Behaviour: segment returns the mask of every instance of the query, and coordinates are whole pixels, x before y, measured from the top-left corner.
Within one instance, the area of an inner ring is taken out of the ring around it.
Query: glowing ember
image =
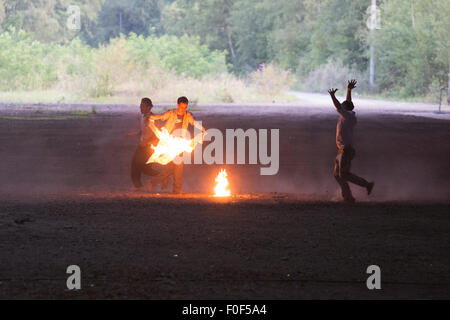
[[[219,173],[215,180],[217,184],[214,190],[215,192],[215,197],[228,197],[231,195],[230,190],[227,190],[228,185],[229,183],[228,182],[226,170],[222,169]]]
[[[159,143],[155,146],[150,146],[155,150],[147,162],[148,163],[156,162],[164,165],[170,162],[174,159],[180,154],[184,152],[191,152],[194,148],[196,141],[198,140],[197,137],[192,140],[185,139],[181,137],[172,136],[167,130],[166,128],[162,128],[161,131],[155,130],[156,135],[159,139]]]

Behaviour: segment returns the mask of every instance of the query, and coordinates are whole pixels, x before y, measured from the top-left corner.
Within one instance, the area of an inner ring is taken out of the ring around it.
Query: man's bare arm
[[[337,110],[341,110],[341,104],[335,96],[336,91],[338,91],[338,89],[332,88],[328,90],[328,94],[329,93],[331,97],[335,107],[336,107]]]
[[[347,101],[351,101],[351,90],[355,88],[356,86],[357,81],[355,79],[351,79],[353,80],[348,81],[347,94],[346,99]]]
[[[165,114],[154,114],[150,116],[149,119],[152,120],[162,120],[164,115]]]
[[[195,121],[192,115],[191,115],[189,119],[190,124],[197,128],[198,129],[202,131],[201,137],[200,143],[203,144],[203,139],[206,134],[207,134],[206,130],[199,122]],[[199,138],[197,136],[193,138],[194,147],[196,142],[197,144],[197,141],[195,141]]]
[[[188,123],[193,126],[197,128],[203,132],[205,132],[206,131],[200,123],[196,121],[195,120],[192,114],[190,113],[187,114],[188,118]]]
[[[157,126],[155,125],[153,121],[149,121],[148,124],[148,126],[158,138],[160,138],[160,134],[161,132]]]
[[[202,125],[198,122],[194,120],[193,125],[203,132],[204,132],[206,131]]]
[[[154,114],[150,115],[149,119],[152,120],[167,120],[169,116],[170,112],[169,110],[168,112],[166,112],[162,114]]]

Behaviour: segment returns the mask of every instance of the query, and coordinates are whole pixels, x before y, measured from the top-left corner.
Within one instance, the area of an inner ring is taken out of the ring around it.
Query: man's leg
[[[148,176],[155,176],[159,175],[159,171],[155,170],[155,168],[149,164],[142,164],[141,168],[141,172]]]
[[[346,202],[347,201],[354,202],[352,201],[355,201],[348,183],[344,180],[338,177],[336,177],[336,179],[339,184],[341,188],[342,196]]]
[[[369,182],[362,178],[350,172],[351,165],[351,161],[352,161],[355,155],[355,149],[351,147],[349,147],[344,149],[343,155],[343,159],[342,164],[340,177],[345,180],[359,186],[367,188],[369,186]]]
[[[182,162],[179,164],[173,164],[174,168],[173,175],[174,173],[174,177],[173,192],[176,193],[181,193],[182,191],[182,183],[183,169],[184,163]]]
[[[341,164],[340,178],[344,180],[365,188],[366,188],[368,196],[370,195],[374,186],[374,182],[369,182],[361,177],[358,176],[350,172],[351,165],[351,161],[352,161],[355,155],[355,151],[352,147],[348,147],[343,153],[343,160]]]
[[[335,162],[334,171],[334,176],[336,180],[339,184],[341,188],[342,196],[343,197],[345,201],[353,202],[354,200],[353,196],[352,195],[351,190],[348,183],[341,177],[341,166],[342,154],[338,154],[338,155]]]
[[[363,178],[356,175],[350,172],[349,172],[342,174],[342,178],[347,181],[362,187],[366,188],[369,186],[369,182]]]
[[[132,181],[136,189],[142,187],[141,179],[141,175],[144,174],[150,176],[155,176],[159,174],[159,172],[153,168],[151,164],[146,164],[147,161],[151,154],[150,148],[138,146],[135,152],[132,160],[131,171],[131,175]]]
[[[173,163],[170,163],[166,165],[160,165],[159,173],[151,180],[151,185],[154,186],[159,185],[157,184],[164,183],[170,176],[171,175],[175,174],[174,173]]]
[[[138,147],[135,152],[132,159],[131,168],[131,176],[132,182],[135,188],[140,188],[142,187],[141,178],[141,171],[139,158],[140,158],[141,149],[142,148]]]

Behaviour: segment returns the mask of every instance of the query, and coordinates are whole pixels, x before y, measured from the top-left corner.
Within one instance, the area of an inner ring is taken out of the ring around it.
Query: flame
[[[215,192],[215,197],[228,197],[231,195],[230,190],[227,190],[228,184],[227,173],[225,169],[221,169],[215,180],[217,184],[214,190]]]
[[[148,163],[156,162],[164,165],[172,161],[179,155],[184,152],[191,152],[194,148],[196,141],[197,137],[191,140],[185,139],[181,137],[172,136],[167,130],[166,128],[163,128],[159,131],[155,132],[159,139],[158,145],[154,146],[150,146],[155,150],[147,162]]]

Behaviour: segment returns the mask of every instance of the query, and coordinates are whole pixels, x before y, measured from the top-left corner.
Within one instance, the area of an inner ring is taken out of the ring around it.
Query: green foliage
[[[267,65],[261,65],[261,67],[250,75],[251,82],[257,89],[259,91],[273,98],[288,90],[294,82],[294,79],[289,71],[285,71],[279,68],[272,64]]]
[[[230,64],[236,63],[234,56],[235,47],[233,41],[230,18],[231,13],[235,0],[175,0],[171,4],[169,0],[162,12],[163,18],[161,22],[166,33],[180,37],[184,35],[194,36],[198,36],[203,44],[207,45],[212,50],[227,51],[227,63]]]
[[[338,0],[154,0],[0,0],[0,87],[6,89],[39,89],[53,87],[71,91],[89,92],[93,96],[106,96],[132,85],[122,74],[126,72],[145,88],[159,89],[174,76],[199,79],[211,75],[216,76],[227,72],[246,77],[252,74],[263,64],[272,64],[297,75],[300,87],[316,90],[332,79],[338,81],[348,73],[358,75],[360,84],[367,81],[369,62],[369,48],[372,43],[375,49],[375,82],[378,93],[403,97],[434,95],[439,88],[447,85],[449,69],[450,0],[377,0],[381,15],[381,27],[371,34],[366,25],[370,1]],[[81,14],[81,31],[70,31],[66,26],[68,5],[79,5]],[[223,100],[231,100],[225,90],[219,90],[218,97]],[[327,81],[326,72],[332,73]]]
[[[449,23],[450,11],[450,1],[421,1],[399,0],[394,3],[389,1],[383,1],[381,6],[382,12],[382,28],[377,31],[375,38],[377,76],[376,81],[379,87],[380,91],[404,97],[430,94],[430,90],[438,91],[438,87],[447,87],[447,74],[449,70],[449,51],[450,27]]]
[[[316,26],[316,22],[319,16],[319,11],[320,1],[312,0],[299,1],[283,0],[267,2],[267,18],[272,20],[272,27],[268,34],[268,55],[282,67],[294,70],[298,67],[299,58],[307,53],[310,45],[312,35]]]
[[[51,44],[44,44],[34,40],[24,31],[17,31],[13,28],[0,34],[0,88],[12,90],[27,90],[48,88],[55,85],[64,90],[88,92],[91,97],[99,97],[113,94],[119,86],[131,80],[150,82],[156,83],[162,81],[161,77],[170,73],[184,77],[200,78],[207,75],[219,75],[227,71],[224,52],[210,51],[205,45],[201,45],[198,38],[185,36],[179,38],[174,36],[165,36],[158,38],[154,36],[145,37],[131,34],[129,38],[122,37],[111,39],[108,44],[102,45],[96,49],[83,44],[78,38],[65,45]]]
[[[4,0],[0,0],[0,32],[3,31],[3,26],[2,28],[5,18],[5,9]]]
[[[94,35],[92,42],[96,44],[108,42],[112,38],[116,38],[123,34],[135,33],[146,36],[148,35],[150,30],[154,30],[157,34],[161,34],[160,18],[162,6],[162,2],[157,0],[106,0],[98,14],[98,20],[94,29]]]
[[[154,36],[145,37],[131,34],[129,38],[122,37],[111,39],[109,45],[101,45],[97,50],[93,50],[92,71],[87,77],[88,88],[86,89],[91,97],[98,97],[112,95],[120,88],[124,88],[127,84],[141,88],[151,88],[156,91],[171,74],[187,77],[200,78],[207,75],[217,75],[226,72],[225,54],[217,51],[211,52],[205,45],[200,45],[198,39],[185,36],[180,38],[173,36],[165,36],[158,38]]]
[[[56,79],[56,74],[55,70],[52,66],[52,62],[47,55],[49,48],[32,39],[23,31],[16,31],[13,27],[9,30],[0,34],[0,86],[1,90],[48,88]]]
[[[258,68],[260,64],[270,60],[268,52],[268,34],[267,30],[271,30],[271,19],[266,16],[269,14],[266,4],[258,0],[238,0],[235,4],[231,16],[232,29],[234,34],[237,58],[236,63],[242,71],[250,72]]]
[[[92,31],[90,28],[94,23],[97,18],[97,12],[99,11],[104,0],[55,0],[51,1],[45,0],[1,0],[0,5],[0,24],[5,31],[11,26],[18,30],[21,29],[30,34],[32,38],[41,42],[51,42],[66,43],[80,35],[87,39]],[[69,5],[76,5],[80,8],[82,28],[80,33],[69,30],[66,26],[68,16],[67,9]],[[2,10],[5,14],[2,20]]]
[[[225,60],[225,52],[215,51],[210,51],[206,45],[202,45],[198,37],[190,37],[186,35],[179,37],[166,35],[159,38],[153,35],[146,38],[135,34],[131,34],[128,41],[128,47],[134,58],[140,65],[147,66],[150,64],[154,64],[164,69],[173,71],[177,74],[195,77],[198,78],[210,74],[220,74],[228,71]]]
[[[311,45],[311,50],[313,57],[318,57],[315,61],[316,65],[327,63],[330,58],[342,61],[345,66],[354,66],[361,70],[366,70],[368,65],[367,52],[367,45],[360,36],[361,32],[367,31],[365,13],[369,5],[369,2],[346,0],[333,0],[325,3],[321,10],[317,24],[314,29],[313,38]]]

